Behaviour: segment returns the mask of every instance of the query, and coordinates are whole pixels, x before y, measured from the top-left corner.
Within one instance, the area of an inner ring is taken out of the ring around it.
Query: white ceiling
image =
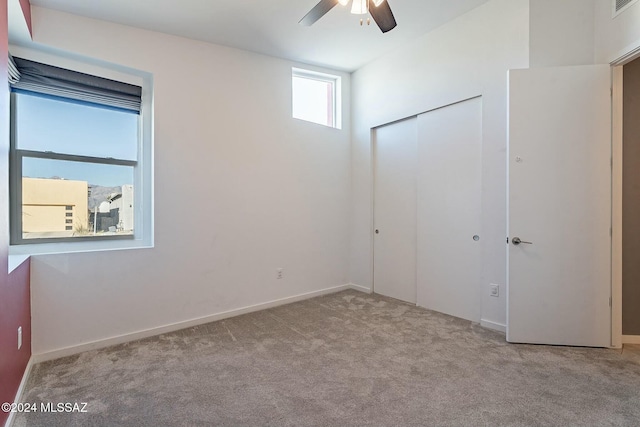
[[[399,26],[384,35],[373,22],[369,27],[359,25],[360,16],[350,14],[348,8],[337,6],[311,27],[300,26],[297,22],[320,0],[120,0],[98,1],[76,0],[30,0],[33,5],[49,8],[89,17],[238,48],[269,55],[346,71],[353,71],[383,54],[447,22],[484,3],[489,0],[388,0]]]

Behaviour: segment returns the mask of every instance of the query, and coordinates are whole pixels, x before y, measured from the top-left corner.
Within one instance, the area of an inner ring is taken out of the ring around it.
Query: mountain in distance
[[[110,195],[114,193],[120,194],[122,192],[122,188],[119,186],[109,187],[90,184],[88,186],[89,190],[88,205],[88,209],[92,211],[104,201],[107,201]]]

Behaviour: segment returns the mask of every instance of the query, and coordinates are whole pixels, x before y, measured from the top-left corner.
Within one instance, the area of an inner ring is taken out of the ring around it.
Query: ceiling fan
[[[384,34],[385,33],[395,28],[397,24],[391,9],[386,0],[353,0],[351,13],[356,14],[365,14],[369,13]],[[321,0],[318,4],[307,13],[299,22],[301,25],[310,26],[316,22],[338,4],[345,6],[352,0]]]

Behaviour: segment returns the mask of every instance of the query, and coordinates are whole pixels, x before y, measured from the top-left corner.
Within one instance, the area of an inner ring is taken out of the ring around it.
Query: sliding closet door
[[[423,307],[473,321],[480,321],[481,297],[481,237],[482,102],[481,98],[475,98],[418,115],[418,120],[417,221],[417,304]]]
[[[416,117],[380,127],[374,130],[374,282],[374,292],[408,302],[416,303],[416,168],[417,164],[416,155],[417,150]]]

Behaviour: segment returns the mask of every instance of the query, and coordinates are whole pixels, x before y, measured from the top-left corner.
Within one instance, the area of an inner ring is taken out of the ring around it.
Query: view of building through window
[[[101,236],[132,235],[134,231],[134,174],[137,156],[138,124],[138,115],[134,113],[21,93],[15,95],[15,150],[21,169],[21,235],[23,240]]]
[[[24,239],[127,234],[133,234],[134,224],[134,196],[132,183],[118,186],[105,186],[92,184],[88,181],[69,180],[58,177],[44,178],[34,178],[24,176],[22,180],[22,234]]]

